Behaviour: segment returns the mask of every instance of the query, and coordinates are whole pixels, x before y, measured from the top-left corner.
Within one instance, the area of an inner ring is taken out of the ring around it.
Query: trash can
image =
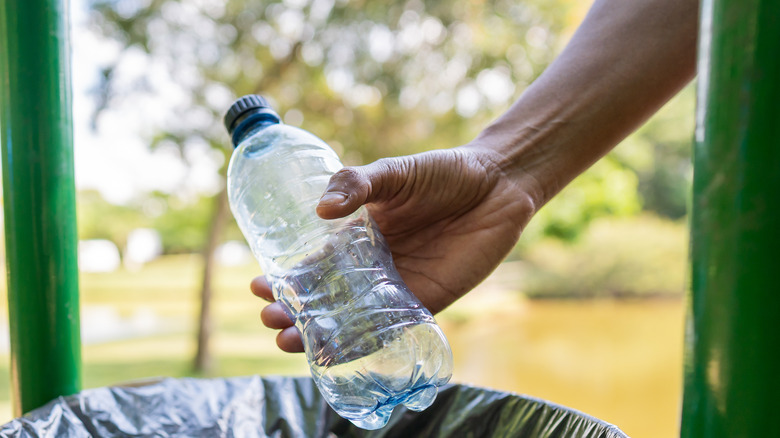
[[[533,398],[464,385],[452,384],[442,387],[434,404],[423,412],[413,412],[398,406],[386,428],[372,431],[362,430],[336,415],[325,402],[311,378],[249,376],[245,377],[213,379],[166,379],[147,384],[89,389],[68,397],[61,397],[0,427],[0,437],[242,437],[534,437],[618,438],[627,436],[615,426],[574,410]]]

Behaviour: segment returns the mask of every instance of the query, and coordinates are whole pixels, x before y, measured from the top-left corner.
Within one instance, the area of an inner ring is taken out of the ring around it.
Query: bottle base
[[[385,426],[389,420],[395,407],[399,405],[404,405],[407,409],[418,412],[424,410],[433,404],[438,392],[438,387],[431,385],[427,385],[408,392],[403,396],[388,400],[376,408],[373,412],[358,419],[346,418],[356,426],[363,429],[370,430],[374,430],[379,429]],[[342,413],[337,411],[340,415],[344,416]]]

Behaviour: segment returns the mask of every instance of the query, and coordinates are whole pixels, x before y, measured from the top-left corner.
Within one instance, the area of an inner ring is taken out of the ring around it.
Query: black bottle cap
[[[231,106],[224,117],[224,125],[231,137],[235,137],[234,132],[239,125],[251,115],[256,114],[262,114],[266,115],[271,119],[277,122],[281,121],[278,115],[272,108],[268,101],[263,97],[259,95],[246,95],[236,100]]]

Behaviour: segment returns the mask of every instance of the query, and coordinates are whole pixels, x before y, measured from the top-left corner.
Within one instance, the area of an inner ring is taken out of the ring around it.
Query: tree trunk
[[[200,299],[201,304],[198,322],[197,351],[194,360],[194,372],[201,374],[207,373],[213,369],[213,359],[210,353],[209,345],[212,329],[211,303],[212,293],[212,282],[214,270],[214,254],[226,222],[228,210],[227,205],[227,190],[225,186],[214,199],[214,205],[206,242],[202,255],[203,259],[203,272]]]

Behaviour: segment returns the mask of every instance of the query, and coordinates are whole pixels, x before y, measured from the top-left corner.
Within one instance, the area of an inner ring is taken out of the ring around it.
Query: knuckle
[[[377,169],[381,172],[388,174],[395,174],[403,172],[403,171],[406,166],[406,164],[404,160],[397,158],[381,158],[374,163]]]
[[[361,181],[361,176],[359,171],[352,167],[345,167],[335,173],[331,178],[329,186],[329,189],[334,189],[343,190],[349,187],[351,187],[357,184]]]
[[[334,179],[345,180],[355,180],[360,178],[359,172],[353,167],[344,167],[335,173],[333,177]]]

